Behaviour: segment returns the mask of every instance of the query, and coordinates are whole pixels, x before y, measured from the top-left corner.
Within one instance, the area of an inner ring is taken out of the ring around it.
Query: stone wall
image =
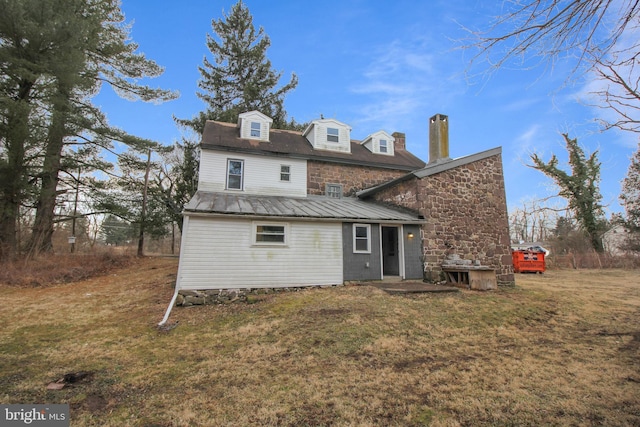
[[[368,188],[378,185],[404,175],[408,172],[367,166],[347,165],[310,160],[307,164],[307,193],[313,195],[325,195],[325,184],[343,184],[343,196],[354,196],[356,192]]]
[[[256,298],[256,296],[274,293],[291,292],[301,291],[319,287],[322,288],[342,286],[343,285],[324,285],[322,286],[288,287],[280,288],[245,288],[223,289],[197,290],[179,290],[175,305],[185,307],[197,305],[206,305],[227,304],[251,301],[252,297]]]
[[[436,282],[442,280],[442,264],[448,256],[457,255],[462,259],[470,260],[495,269],[498,283],[503,284],[514,284],[514,277],[510,247],[507,210],[501,156],[496,155],[422,178],[414,178],[382,191],[373,197],[380,202],[399,205],[417,211],[425,217],[426,223],[422,226],[421,235],[423,242],[423,259],[426,280]]]

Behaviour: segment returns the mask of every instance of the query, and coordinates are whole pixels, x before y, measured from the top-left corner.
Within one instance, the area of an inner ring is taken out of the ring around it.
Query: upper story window
[[[261,124],[258,122],[251,122],[251,128],[250,133],[251,137],[255,137],[260,138],[261,134]]]
[[[375,154],[380,154],[388,156],[394,156],[394,147],[395,139],[393,136],[382,130],[381,130],[367,136],[361,143],[361,144],[371,152]]]
[[[230,190],[243,190],[243,183],[244,161],[242,160],[228,159],[227,164],[227,184],[226,188]]]
[[[315,150],[325,150],[337,152],[350,153],[352,142],[350,138],[351,127],[334,119],[322,119],[312,121],[303,132],[303,136],[305,137]]]
[[[327,128],[327,141],[330,142],[339,142],[339,129],[335,128]]]
[[[326,186],[325,193],[327,197],[336,198],[342,198],[343,193],[341,184],[326,184]]]
[[[288,165],[281,165],[280,169],[280,179],[281,181],[290,182],[290,177],[291,173],[290,172],[290,166]]]
[[[371,228],[370,224],[353,224],[353,253],[371,253]]]
[[[239,114],[238,119],[238,127],[240,131],[239,136],[242,138],[259,140],[260,141],[268,141],[269,139],[270,128],[272,124],[273,120],[269,117],[255,110]]]

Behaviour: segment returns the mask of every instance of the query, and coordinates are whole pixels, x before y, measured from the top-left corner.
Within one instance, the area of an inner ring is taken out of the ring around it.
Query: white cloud
[[[436,55],[423,38],[417,37],[407,42],[395,40],[390,43],[369,49],[368,55],[370,60],[362,74],[362,79],[356,84],[352,85],[349,89],[354,94],[361,95],[363,99],[356,108],[354,124],[375,122],[378,129],[381,125],[390,130],[401,130],[397,127],[406,127],[416,120],[423,122],[426,111],[448,105],[456,93],[460,93],[460,87],[465,84],[461,79],[455,80],[447,79],[448,71],[442,69],[445,61],[445,55]]]

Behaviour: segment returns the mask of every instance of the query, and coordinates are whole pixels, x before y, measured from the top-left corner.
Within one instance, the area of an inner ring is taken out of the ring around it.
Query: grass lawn
[[[539,275],[517,275],[517,286],[488,292],[464,291],[454,294],[390,295],[371,286],[351,286],[272,294],[238,305],[174,308],[168,323],[178,325],[167,332],[157,328],[173,292],[177,260],[149,257],[112,270],[105,275],[65,284],[28,286],[0,285],[0,403],[70,403],[72,426],[233,426],[256,425],[301,426],[308,425],[359,426],[598,425],[619,426],[640,425],[640,271],[604,270],[558,270]],[[68,373],[87,372],[91,375],[60,390],[47,390],[47,385]]]

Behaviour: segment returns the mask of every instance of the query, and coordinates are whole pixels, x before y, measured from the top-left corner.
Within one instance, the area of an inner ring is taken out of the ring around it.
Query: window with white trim
[[[343,193],[342,186],[341,184],[333,184],[328,183],[326,186],[325,190],[325,194],[327,197],[336,198],[342,198]]]
[[[339,129],[335,128],[327,128],[327,141],[330,142],[339,142]]]
[[[257,122],[251,122],[250,135],[251,137],[255,137],[260,138],[261,134],[261,123]]]
[[[371,228],[370,224],[353,224],[353,253],[371,253]]]
[[[243,184],[244,160],[228,159],[227,164],[227,183],[226,188],[232,190],[243,190]]]
[[[281,181],[290,182],[291,169],[289,165],[281,165],[280,169],[280,179]]]
[[[379,140],[379,152],[382,153],[387,153],[388,151],[388,141],[384,139],[380,139],[382,140]]]
[[[276,223],[265,223],[253,222],[253,243],[256,245],[278,245],[282,246],[287,244],[287,238],[288,224]]]

